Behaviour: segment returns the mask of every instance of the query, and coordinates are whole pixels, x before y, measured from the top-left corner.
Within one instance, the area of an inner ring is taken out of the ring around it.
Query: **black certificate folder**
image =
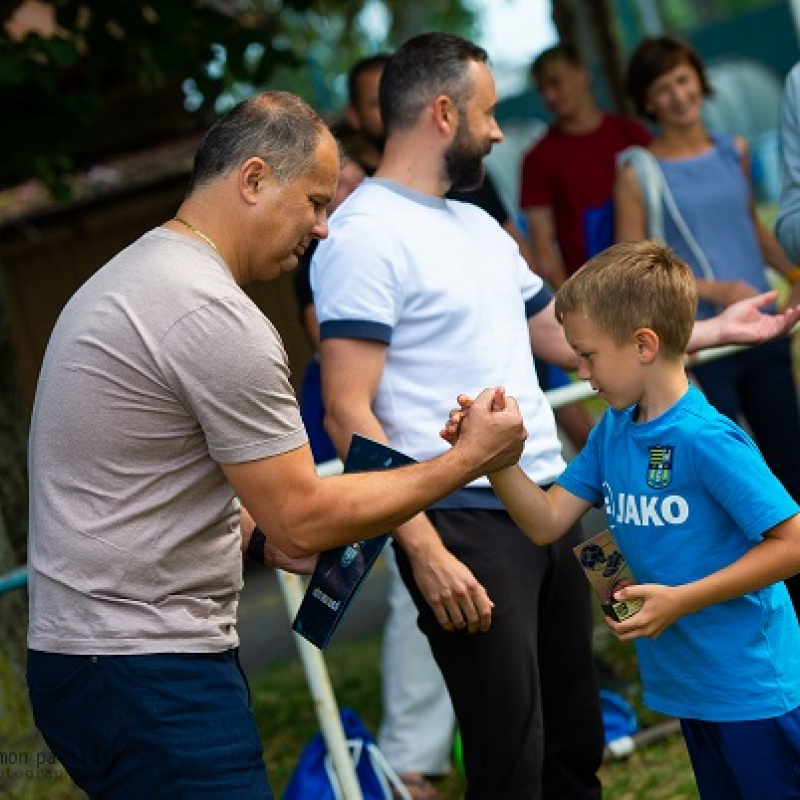
[[[390,536],[389,532],[355,544],[335,548],[321,553],[292,626],[293,630],[322,650],[327,646],[349,607]],[[344,466],[344,473],[362,472],[389,469],[413,463],[413,459],[383,444],[356,434],[352,438]]]

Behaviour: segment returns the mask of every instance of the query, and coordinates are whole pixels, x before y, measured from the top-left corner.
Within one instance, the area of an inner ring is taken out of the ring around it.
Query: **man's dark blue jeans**
[[[92,798],[112,798],[116,800],[246,800],[272,800],[273,796],[266,774],[261,741],[250,705],[248,684],[239,664],[237,649],[211,654],[170,654],[113,656],[91,655],[66,655],[28,651],[28,685],[35,721],[51,750],[74,780]]]

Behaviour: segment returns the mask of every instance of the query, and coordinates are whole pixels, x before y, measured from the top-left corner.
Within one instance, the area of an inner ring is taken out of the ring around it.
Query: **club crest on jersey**
[[[647,470],[647,485],[654,489],[662,489],[667,487],[671,484],[673,462],[674,446],[655,446],[649,448],[649,460]]]

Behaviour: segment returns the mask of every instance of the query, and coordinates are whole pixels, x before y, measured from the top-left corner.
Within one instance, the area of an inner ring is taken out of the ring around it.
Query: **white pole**
[[[295,633],[294,637],[305,671],[323,737],[340,785],[342,800],[363,800],[362,794],[348,748],[338,708],[322,652],[302,637]],[[305,586],[301,576],[276,569],[290,621],[294,619],[305,592]]]

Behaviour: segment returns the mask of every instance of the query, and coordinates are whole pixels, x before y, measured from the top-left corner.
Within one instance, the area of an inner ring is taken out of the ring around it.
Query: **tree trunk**
[[[610,0],[594,0],[587,2],[580,0],[553,0],[553,20],[561,40],[576,47],[589,69],[601,72],[611,104],[617,112],[627,114],[632,110],[623,87],[624,60],[614,21],[613,9]]]

